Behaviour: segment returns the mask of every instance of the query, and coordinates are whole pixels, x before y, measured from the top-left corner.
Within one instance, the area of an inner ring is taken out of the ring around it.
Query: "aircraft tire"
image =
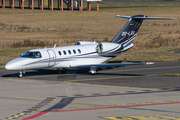
[[[21,73],[19,73],[18,77],[21,78],[23,77],[23,74]]]

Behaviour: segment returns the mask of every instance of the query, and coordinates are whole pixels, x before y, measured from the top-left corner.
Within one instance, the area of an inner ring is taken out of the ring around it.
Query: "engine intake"
[[[120,44],[112,43],[99,43],[96,47],[96,52],[101,56],[109,56],[110,57],[117,56],[118,53],[119,55],[119,51],[120,53],[123,48]]]

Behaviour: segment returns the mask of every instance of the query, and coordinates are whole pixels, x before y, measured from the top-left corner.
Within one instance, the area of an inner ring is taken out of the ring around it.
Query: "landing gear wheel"
[[[96,67],[91,67],[89,72],[93,75],[95,75],[99,72],[96,70]]]
[[[64,68],[63,68],[60,70],[62,74],[65,74],[67,70]]]
[[[95,71],[91,71],[89,72],[93,75],[95,75],[99,72]]]
[[[23,74],[20,70],[18,77],[21,78],[23,77]]]
[[[92,75],[96,75],[98,73],[91,73]]]

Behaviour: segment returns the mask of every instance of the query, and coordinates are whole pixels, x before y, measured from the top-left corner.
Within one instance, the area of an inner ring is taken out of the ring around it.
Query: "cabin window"
[[[71,54],[71,52],[72,51],[68,50],[69,54]]]
[[[29,51],[27,52],[24,54],[19,56],[21,57],[32,58],[41,58],[42,57],[40,52],[38,51],[34,52]]]
[[[64,55],[66,55],[66,51],[63,51]]]
[[[81,51],[82,50],[78,49],[78,52],[81,53]]]
[[[76,54],[76,52],[77,51],[73,50],[74,54]]]
[[[59,55],[61,55],[61,51],[59,51]]]

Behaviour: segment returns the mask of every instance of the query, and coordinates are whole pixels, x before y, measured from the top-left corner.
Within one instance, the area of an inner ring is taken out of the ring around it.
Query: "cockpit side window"
[[[41,56],[40,52],[35,52],[35,54],[34,58],[41,58]]]
[[[29,52],[24,53],[26,54],[20,55],[21,57],[32,58],[41,58],[42,57],[40,52],[38,51],[34,52],[28,51]]]

